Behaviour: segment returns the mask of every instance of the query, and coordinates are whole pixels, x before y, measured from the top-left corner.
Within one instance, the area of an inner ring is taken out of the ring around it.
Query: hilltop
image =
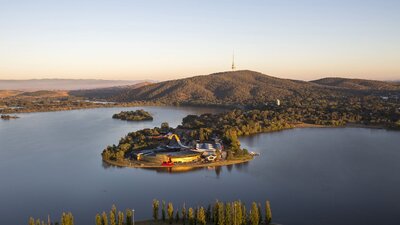
[[[318,87],[316,84],[300,81],[276,78],[252,71],[245,70],[241,71],[237,71],[216,73],[208,75],[203,75],[187,78],[157,83],[130,90],[111,98],[116,101],[159,101],[169,103],[185,102],[200,103],[216,103],[247,102],[251,101],[280,98],[310,91]]]
[[[338,96],[358,94],[365,94],[365,92],[358,92],[365,89],[348,86],[335,85],[332,80],[340,78],[327,78],[316,81],[310,82],[288,79],[283,79],[248,70],[243,70],[239,71],[235,71],[216,73],[208,75],[203,75],[187,78],[156,83],[125,91],[109,98],[115,101],[127,102],[134,101],[152,101],[161,102],[169,104],[178,103],[203,104],[222,104],[226,105],[233,104],[242,104],[261,103],[279,98],[280,99],[292,97],[309,97]],[[393,83],[374,81],[369,81],[371,84],[379,83],[380,90],[395,91],[400,89]],[[366,81],[358,83],[366,85],[368,82]],[[375,89],[371,87],[369,90]]]

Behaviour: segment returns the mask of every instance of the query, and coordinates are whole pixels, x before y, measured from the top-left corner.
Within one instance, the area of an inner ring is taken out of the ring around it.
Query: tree
[[[102,214],[102,225],[108,225],[108,218],[106,213],[104,211]]]
[[[225,206],[225,225],[229,225],[232,224],[232,215],[231,204],[229,203],[228,202]]]
[[[258,208],[259,220],[259,224],[262,223],[262,214],[261,205],[262,204],[258,203]]]
[[[272,220],[272,214],[271,210],[270,203],[269,201],[266,201],[265,216],[265,222],[266,224],[270,224]]]
[[[187,224],[186,223],[187,215],[185,204],[184,202],[182,209],[182,217],[183,225]]]
[[[120,211],[118,213],[118,225],[123,225],[124,221],[124,213]]]
[[[253,201],[252,206],[250,212],[250,219],[251,225],[258,225],[259,223],[259,218],[258,207],[256,203],[254,202]]]
[[[179,213],[180,215],[179,210],[178,208],[176,211],[175,219],[176,223],[179,223],[180,219]]]
[[[225,219],[224,215],[225,215],[224,207],[224,203],[222,202],[218,202],[218,225],[224,225],[225,223]],[[227,223],[226,225],[228,225]]]
[[[212,217],[211,209],[211,205],[209,204],[208,206],[205,215],[206,213],[206,220],[207,222],[211,222],[211,215]]]
[[[115,225],[116,223],[117,212],[117,208],[113,203],[111,210],[111,211],[114,215],[115,219]]]
[[[72,213],[68,212],[70,213],[63,213],[61,219],[61,225],[74,225],[74,219]]]
[[[126,225],[132,225],[133,223],[133,213],[131,209],[126,209]]]
[[[169,201],[167,208],[169,223],[170,224],[172,224],[173,220],[174,212],[173,204],[170,202]]]
[[[188,211],[188,217],[189,225],[194,225],[194,213],[193,208],[190,207]]]
[[[162,221],[165,222],[166,217],[165,206],[165,202],[163,199],[162,204]]]
[[[29,220],[29,225],[35,225],[35,221],[33,217],[30,217]]]
[[[156,221],[158,221],[159,203],[159,201],[155,199],[153,201],[153,206],[152,204],[153,210],[153,219]]]
[[[198,209],[197,218],[197,225],[206,225],[206,220],[205,211],[203,207],[200,207],[199,211]]]
[[[214,204],[212,208],[212,219],[215,225],[218,225],[218,199]]]
[[[247,224],[248,219],[247,216],[247,212],[246,207],[243,203],[242,208],[242,223],[243,225]]]
[[[241,225],[243,220],[242,215],[242,205],[241,207],[242,203],[240,201],[236,201],[233,203],[234,219],[234,223],[232,224],[237,225]]]
[[[96,214],[95,221],[96,221],[96,225],[102,225],[102,220],[100,215],[98,214]]]
[[[109,213],[110,219],[110,225],[116,225],[116,215],[115,215],[113,210],[112,209]]]

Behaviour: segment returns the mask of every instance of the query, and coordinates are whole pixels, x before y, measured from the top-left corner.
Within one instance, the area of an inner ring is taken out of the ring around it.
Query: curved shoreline
[[[248,158],[228,160],[216,161],[217,162],[202,163],[198,162],[190,164],[191,163],[183,164],[176,164],[172,166],[163,166],[159,164],[154,163],[142,162],[127,160],[117,162],[116,161],[101,159],[106,163],[112,166],[122,167],[137,168],[152,168],[156,169],[161,168],[195,168],[208,167],[225,166],[243,163],[248,162],[254,159],[254,156],[249,156]],[[314,124],[300,123],[298,124],[292,124],[291,123],[292,127],[280,130],[281,131],[296,128],[344,128],[348,127],[353,128],[359,128],[380,129],[389,129],[384,126],[374,125],[352,124],[347,124],[343,126],[338,126],[320,125]],[[271,133],[269,132],[263,132],[266,133]],[[271,132],[276,132],[275,130]],[[260,132],[256,134],[261,134]]]
[[[213,162],[205,163],[195,162],[197,163],[176,164],[172,166],[163,166],[159,164],[143,162],[141,162],[126,160],[118,162],[116,161],[102,159],[104,160],[102,161],[110,165],[119,167],[138,168],[152,168],[156,169],[161,168],[195,168],[208,167],[225,166],[244,163],[253,160],[254,158],[253,156],[249,156],[249,157],[241,159],[226,160]]]

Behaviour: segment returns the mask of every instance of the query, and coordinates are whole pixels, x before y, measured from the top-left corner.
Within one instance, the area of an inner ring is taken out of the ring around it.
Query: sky
[[[400,80],[400,0],[306,0],[254,0],[250,1],[238,0],[124,0],[0,0],[0,79],[81,78],[137,80],[141,79],[166,80],[230,70],[234,50],[237,69],[247,69],[278,77],[305,80],[310,80],[330,76],[385,80]]]

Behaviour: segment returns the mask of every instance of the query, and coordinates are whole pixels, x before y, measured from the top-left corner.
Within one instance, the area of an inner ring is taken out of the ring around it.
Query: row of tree
[[[69,213],[62,213],[60,221],[62,222],[54,222],[54,223],[50,220],[50,216],[48,216],[47,221],[48,222],[42,221],[44,220],[36,219],[36,220],[32,217],[29,218],[29,220],[28,224],[31,225],[74,225],[74,218],[71,212],[67,212]]]
[[[161,220],[170,224],[177,223],[175,224],[192,225],[204,225],[208,224],[223,225],[248,225],[271,224],[272,218],[272,214],[269,200],[265,202],[264,214],[260,203],[253,202],[249,211],[247,211],[246,206],[241,201],[227,202],[216,201],[213,206],[210,205],[206,208],[202,206],[190,207],[187,209],[184,203],[180,211],[178,208],[174,208],[173,204],[170,201],[167,205],[165,201],[161,201],[161,219],[160,216],[160,202],[155,198],[152,205],[153,213],[153,220],[157,221]]]
[[[133,223],[133,212],[130,208],[125,210],[125,215],[123,211],[117,211],[117,209],[115,205],[114,204],[108,214],[104,211],[100,214],[101,213],[96,214],[95,220],[96,224],[97,225],[132,225]]]

